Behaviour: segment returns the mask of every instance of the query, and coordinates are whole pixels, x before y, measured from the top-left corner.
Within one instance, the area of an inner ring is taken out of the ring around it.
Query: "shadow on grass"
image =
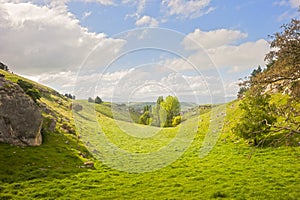
[[[59,133],[48,133],[43,136],[43,144],[38,147],[18,147],[7,144],[0,143],[0,183],[10,183],[26,181],[36,179],[61,179],[82,172],[87,171],[87,169],[82,167],[84,164],[84,160],[79,156],[82,154],[89,156],[87,149],[82,145],[77,143],[76,139]]]

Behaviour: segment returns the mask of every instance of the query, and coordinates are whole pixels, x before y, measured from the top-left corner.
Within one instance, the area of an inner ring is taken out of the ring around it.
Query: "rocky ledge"
[[[0,73],[0,141],[11,144],[21,146],[37,146],[41,145],[42,141],[41,129],[43,120],[43,118],[39,109],[35,102],[24,92],[20,86],[8,80],[2,75]]]

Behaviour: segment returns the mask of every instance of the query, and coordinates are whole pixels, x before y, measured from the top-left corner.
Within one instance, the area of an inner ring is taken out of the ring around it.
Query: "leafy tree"
[[[104,102],[102,100],[98,95],[95,99],[95,103],[98,104],[102,104]]]
[[[142,124],[146,125],[150,125],[152,120],[151,119],[150,111],[145,111],[141,117],[139,119],[139,123]]]
[[[157,105],[155,110],[157,115],[157,123],[159,126],[161,122],[160,118],[160,116],[159,112],[160,114],[161,103],[164,101],[163,96],[159,96],[157,100],[156,105]]]
[[[254,143],[254,145],[261,145],[266,139],[268,135],[272,130],[270,125],[274,124],[276,121],[276,117],[274,114],[275,107],[271,103],[270,105],[270,100],[271,96],[266,94],[260,96],[259,91],[257,96],[252,94],[249,92],[246,93],[245,97],[241,103],[240,106],[243,112],[242,114],[241,121],[235,126],[234,131],[236,134]]]
[[[65,94],[64,96],[70,99],[76,100],[74,99],[76,98],[75,95],[70,94],[66,93]]]
[[[94,103],[94,101],[90,96],[88,99],[88,102],[93,103]]]
[[[161,119],[160,115],[161,103],[164,101],[163,96],[159,96],[156,102],[156,105],[153,107],[152,108],[153,121],[153,125],[158,126],[162,125],[161,124]]]
[[[248,89],[247,87],[243,86],[244,87],[240,87],[240,89],[239,89],[237,97],[240,99],[244,97],[245,93]]]
[[[161,102],[160,117],[162,119],[164,119],[164,121],[161,121],[161,126],[166,127],[172,126],[172,124],[173,118],[180,115],[180,104],[177,97],[169,96],[167,96],[165,100],[166,101]]]
[[[0,62],[0,69],[7,71],[9,71],[8,67],[4,64]]]
[[[244,81],[241,85],[246,88],[246,94],[241,104],[241,108],[243,112],[240,122],[235,126],[234,130],[237,134],[246,139],[251,141],[256,145],[262,145],[269,144],[279,145],[283,143],[290,145],[297,144],[300,140],[299,136],[300,134],[300,70],[300,21],[293,19],[290,23],[282,26],[282,31],[270,36],[272,40],[270,44],[272,50],[266,55],[265,59],[268,63],[266,69],[262,71],[261,69],[254,70],[248,80]],[[275,87],[278,91],[277,95],[274,90],[267,90],[268,87]],[[271,95],[265,92],[273,93]]]
[[[144,106],[144,113],[147,111],[151,111],[151,105],[148,105]]]
[[[283,31],[275,33],[274,35],[269,37],[272,39],[270,46],[273,50],[270,51],[266,56],[265,60],[269,63],[275,63],[271,66],[273,67],[277,67],[281,66],[281,67],[285,66],[285,68],[290,69],[291,69],[291,65],[293,69],[291,72],[294,74],[288,74],[288,70],[283,72],[287,72],[286,76],[287,75],[291,76],[292,75],[296,75],[295,73],[299,73],[300,61],[300,20],[292,19],[290,23],[288,24],[284,24],[282,27]]]
[[[266,84],[273,83],[278,81],[287,80],[291,81],[292,80],[296,80],[300,78],[300,20],[292,19],[291,22],[282,26],[283,31],[278,32],[271,36],[269,36],[272,40],[270,43],[270,47],[273,49],[266,55],[265,59],[267,62],[267,69],[265,73],[258,77],[254,80],[255,84],[259,83],[260,84]]]

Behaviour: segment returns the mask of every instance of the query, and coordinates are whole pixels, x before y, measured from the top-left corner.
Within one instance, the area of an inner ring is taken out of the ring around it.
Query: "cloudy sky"
[[[177,95],[181,101],[191,101],[199,103],[211,103],[230,100],[235,97],[238,90],[238,79],[246,76],[256,67],[265,65],[264,56],[269,50],[268,35],[277,32],[282,24],[289,22],[291,18],[299,18],[298,8],[300,4],[300,0],[251,0],[245,1],[225,0],[91,0],[0,0],[0,61],[8,65],[13,72],[30,78],[55,89],[62,93],[73,93],[79,98],[93,97],[98,95],[107,101],[153,101],[160,95]]]

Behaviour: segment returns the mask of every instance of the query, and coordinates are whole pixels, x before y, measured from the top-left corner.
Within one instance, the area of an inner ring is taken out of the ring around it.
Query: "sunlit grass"
[[[0,145],[1,153],[0,170],[1,174],[0,199],[212,199],[216,198],[235,199],[299,199],[300,189],[300,167],[299,163],[300,151],[298,147],[260,148],[250,147],[244,142],[228,134],[228,129],[231,125],[229,121],[234,117],[234,112],[237,108],[236,105],[228,105],[225,126],[217,144],[207,156],[200,159],[199,152],[209,124],[209,112],[203,115],[195,138],[190,146],[178,160],[156,171],[141,173],[131,173],[119,171],[108,167],[99,161],[95,162],[95,169],[79,168],[85,160],[79,157],[76,140],[73,136],[69,137],[59,134],[48,134],[45,138],[44,144],[40,147],[19,148],[4,144]],[[96,118],[96,125],[102,125],[107,132],[107,137],[113,143],[132,152],[156,150],[153,146],[163,146],[176,136],[176,127],[159,133],[144,143],[143,148],[139,149],[134,144],[140,139],[125,134],[112,119],[91,112],[87,110],[80,113],[82,117]],[[86,132],[94,129],[95,123],[86,124]],[[156,127],[143,126],[145,132],[151,132]],[[197,123],[196,118],[184,123]],[[126,121],[122,126],[131,126]],[[119,142],[117,138],[121,138],[124,143]],[[79,116],[78,120],[85,121]]]

